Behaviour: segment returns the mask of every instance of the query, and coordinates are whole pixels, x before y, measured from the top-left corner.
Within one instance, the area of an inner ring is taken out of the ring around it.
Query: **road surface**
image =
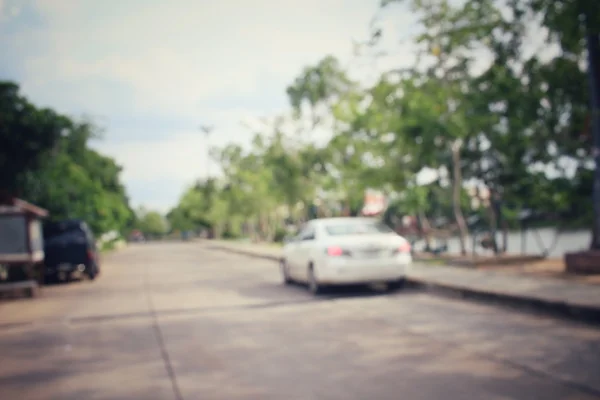
[[[266,400],[467,399],[600,399],[600,331],[591,327],[486,305],[434,296],[428,293],[406,290],[391,295],[362,291],[340,290],[315,300],[302,287],[283,287],[276,266],[271,262],[210,249],[199,243],[139,244],[105,257],[103,274],[95,282],[85,281],[46,287],[38,299],[0,302],[0,397],[8,399],[96,399],[225,400],[248,399]]]

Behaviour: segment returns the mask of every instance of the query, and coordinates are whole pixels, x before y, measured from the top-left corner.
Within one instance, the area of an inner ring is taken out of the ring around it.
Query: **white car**
[[[310,291],[316,295],[324,288],[331,285],[385,283],[390,287],[400,287],[404,281],[407,267],[412,263],[411,247],[409,242],[376,219],[344,217],[311,220],[304,225],[297,236],[287,241],[284,247],[283,257],[280,264],[283,281],[287,284],[294,282],[307,283]]]

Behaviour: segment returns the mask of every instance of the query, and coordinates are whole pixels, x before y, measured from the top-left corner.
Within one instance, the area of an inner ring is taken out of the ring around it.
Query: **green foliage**
[[[20,188],[19,181],[24,172],[38,168],[46,156],[55,146],[59,140],[64,130],[70,128],[72,124],[68,118],[61,116],[49,109],[38,109],[25,98],[19,94],[19,87],[12,82],[0,81],[0,150],[0,188],[14,194],[18,194]]]
[[[120,180],[121,169],[114,160],[99,153],[89,147],[89,141],[99,136],[97,128],[90,121],[77,121],[48,109],[38,109],[18,93],[18,86],[9,82],[0,82],[0,177],[0,188],[49,210],[51,219],[77,218],[85,220],[97,235],[114,230],[122,232],[132,225],[133,216],[125,190]]]
[[[136,228],[142,232],[146,237],[161,237],[168,233],[169,229],[169,225],[167,219],[158,212],[154,211],[148,211],[144,209],[140,209],[136,214]]]
[[[568,220],[585,220],[591,212],[591,137],[589,127],[588,85],[584,65],[583,35],[600,26],[600,3],[580,0],[509,0],[503,3],[498,0],[383,0],[382,7],[404,2],[417,17],[421,28],[413,40],[419,53],[413,66],[402,71],[388,71],[369,87],[361,87],[353,81],[335,58],[329,56],[303,70],[286,90],[293,116],[292,129],[283,129],[282,117],[258,132],[249,152],[235,145],[212,151],[224,174],[218,182],[204,182],[188,189],[169,216],[180,224],[210,227],[218,233],[237,229],[257,239],[280,240],[287,222],[300,222],[311,216],[339,215],[342,209],[352,214],[361,208],[365,189],[378,189],[396,199],[384,217],[395,224],[402,215],[417,215],[421,221],[449,220],[466,234],[463,214],[516,224],[520,212],[526,209],[557,214]],[[563,52],[543,57],[526,49],[533,21],[540,21],[548,31],[547,45],[557,44]],[[467,181],[489,189],[500,196],[503,216],[489,217],[497,212],[486,199],[481,199],[484,208],[473,209],[465,187]],[[321,147],[307,140],[316,127],[333,131],[331,139]],[[426,186],[416,185],[417,177],[425,168],[437,174],[436,181]],[[576,167],[575,177],[560,169],[567,159]],[[387,32],[377,28],[370,43],[374,47]],[[558,170],[554,175],[547,174],[548,169]]]
[[[274,238],[273,236],[273,241],[278,243],[282,243],[288,235],[287,231],[284,229],[280,227],[278,227],[275,231]]]
[[[313,123],[316,124],[320,122],[320,117],[316,112],[316,108],[322,104],[330,107],[334,106],[336,99],[346,94],[355,84],[348,77],[337,59],[332,56],[327,56],[314,66],[306,67],[302,72],[286,90],[291,104],[297,115],[300,115],[303,104],[307,104],[311,109],[312,113]]]
[[[109,252],[118,248],[119,246],[124,244],[125,242],[122,238],[118,237],[115,238],[110,240],[102,243],[100,249],[101,252]]]
[[[223,232],[222,237],[225,239],[237,239],[241,238],[241,235],[240,235],[234,231],[228,229]]]

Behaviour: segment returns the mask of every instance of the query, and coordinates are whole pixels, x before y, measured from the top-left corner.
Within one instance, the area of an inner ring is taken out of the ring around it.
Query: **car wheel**
[[[293,283],[293,281],[290,276],[289,273],[289,268],[286,260],[282,259],[281,261],[280,259],[280,268],[283,282],[285,285],[289,285]]]
[[[398,280],[392,281],[387,283],[387,290],[391,292],[399,290],[403,288],[405,284],[405,280],[403,278]]]
[[[99,270],[97,266],[98,265],[93,264],[90,269],[87,275],[88,275],[89,279],[91,280],[95,280],[96,276],[97,277]]]
[[[318,295],[323,293],[323,286],[319,284],[318,279],[314,271],[313,265],[309,265],[307,273],[308,273],[308,288],[311,293],[315,295]]]

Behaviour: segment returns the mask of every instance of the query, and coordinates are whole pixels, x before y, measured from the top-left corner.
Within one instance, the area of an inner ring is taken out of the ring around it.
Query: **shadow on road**
[[[43,330],[28,330],[0,336],[0,346],[3,350],[3,358],[10,361],[0,366],[0,393],[8,398],[46,399],[50,398],[71,399],[96,398],[111,399],[134,398],[169,398],[170,386],[156,348],[156,340],[149,321],[122,321],[112,324],[108,327],[100,325],[71,326],[68,330],[58,326],[48,327]],[[124,391],[130,396],[123,396]]]
[[[296,298],[300,296],[304,298],[312,296],[305,285],[297,283],[286,285],[270,282],[261,282],[249,286],[238,288],[237,291],[244,296],[256,298],[266,299],[282,298],[282,296],[290,298]],[[389,291],[382,287],[363,285],[345,285],[343,286],[335,286],[327,288],[323,294],[315,297],[317,299],[337,299],[361,297],[372,297],[414,293],[418,290],[411,288],[406,288],[399,290]]]

